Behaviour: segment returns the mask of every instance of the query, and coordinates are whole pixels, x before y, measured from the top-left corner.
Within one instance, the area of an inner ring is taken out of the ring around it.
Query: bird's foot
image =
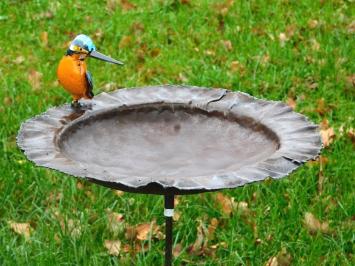
[[[72,101],[71,106],[73,109],[77,109],[76,110],[81,108],[83,106],[78,102],[80,101]]]

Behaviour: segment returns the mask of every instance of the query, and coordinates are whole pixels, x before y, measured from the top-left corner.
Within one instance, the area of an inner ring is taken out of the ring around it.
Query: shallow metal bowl
[[[317,127],[300,114],[293,112],[291,108],[280,102],[260,100],[240,92],[233,92],[221,89],[211,89],[195,87],[169,86],[155,86],[135,89],[121,89],[109,94],[103,93],[95,97],[88,108],[74,111],[69,105],[54,108],[23,123],[18,138],[18,144],[24,151],[28,158],[38,165],[52,168],[71,175],[87,178],[91,181],[109,187],[132,192],[162,194],[187,194],[236,187],[268,177],[280,178],[288,174],[302,163],[318,155],[321,147],[321,143]]]

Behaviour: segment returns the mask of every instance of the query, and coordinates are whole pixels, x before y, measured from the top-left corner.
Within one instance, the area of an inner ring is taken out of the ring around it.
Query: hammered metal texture
[[[74,176],[86,178],[101,185],[133,192],[163,194],[185,194],[229,188],[233,188],[270,177],[278,179],[287,175],[307,160],[314,159],[319,153],[322,146],[317,126],[310,122],[303,115],[293,112],[291,108],[281,102],[261,100],[244,93],[217,89],[165,85],[130,89],[121,89],[111,93],[102,93],[89,102],[84,102],[88,107],[80,111],[75,111],[68,105],[53,108],[42,114],[30,119],[22,124],[17,140],[19,146],[25,153],[27,157],[37,165],[55,169]]]

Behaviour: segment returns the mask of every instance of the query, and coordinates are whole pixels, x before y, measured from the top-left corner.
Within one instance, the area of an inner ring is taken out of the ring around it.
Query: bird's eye
[[[80,48],[80,51],[82,51],[82,48]]]

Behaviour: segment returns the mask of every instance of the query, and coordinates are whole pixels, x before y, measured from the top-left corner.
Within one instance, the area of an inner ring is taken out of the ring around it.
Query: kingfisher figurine
[[[73,99],[72,103],[72,107],[75,108],[81,107],[79,101],[81,98],[88,99],[92,99],[94,95],[93,92],[93,82],[92,77],[86,66],[85,59],[88,57],[92,57],[100,60],[119,65],[123,65],[123,63],[98,52],[91,38],[81,33],[80,35],[76,36],[70,44],[65,56],[60,61],[57,71],[57,76],[60,84],[71,94]]]

